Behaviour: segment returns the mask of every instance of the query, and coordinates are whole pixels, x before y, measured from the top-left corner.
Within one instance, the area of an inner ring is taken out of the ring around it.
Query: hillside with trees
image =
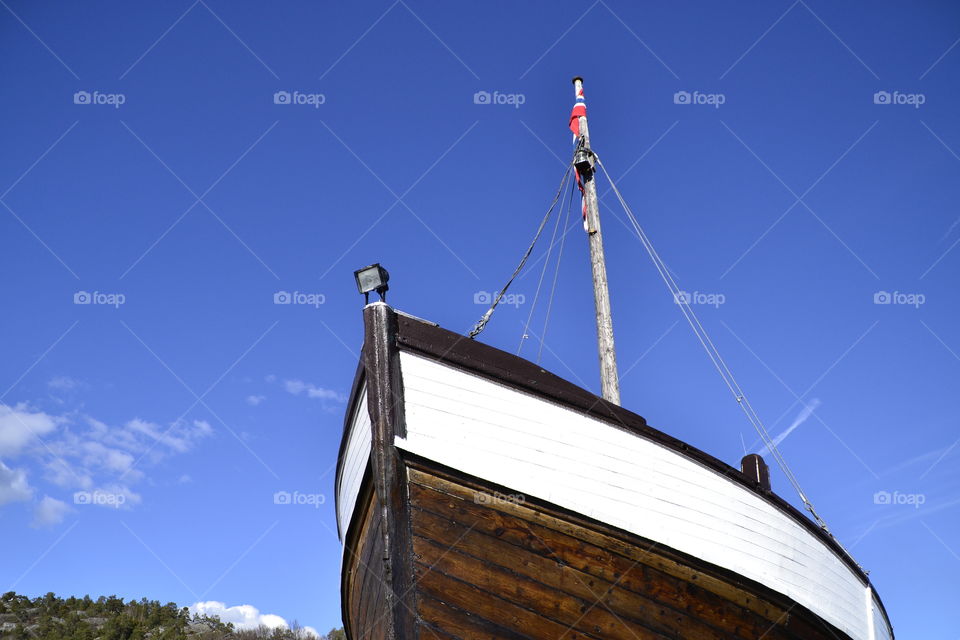
[[[185,607],[181,608],[172,602],[165,604],[145,599],[125,601],[115,596],[102,596],[94,600],[88,596],[62,599],[51,593],[33,599],[11,592],[0,595],[0,640],[312,640],[316,638],[293,621],[290,629],[261,627],[257,629],[236,630],[232,624],[221,622],[217,617],[193,614]],[[332,630],[319,640],[344,640],[345,636],[342,630]]]

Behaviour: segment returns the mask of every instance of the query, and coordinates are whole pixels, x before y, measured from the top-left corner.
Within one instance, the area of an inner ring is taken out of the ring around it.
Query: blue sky
[[[571,76],[584,75],[593,142],[682,288],[704,303],[694,307],[774,435],[791,430],[781,449],[821,514],[871,574],[901,637],[948,637],[960,624],[955,576],[960,567],[957,386],[960,381],[958,302],[960,162],[960,9],[949,2],[883,2],[838,6],[827,2],[595,3],[326,2],[36,3],[2,0],[0,203],[4,355],[0,363],[0,587],[28,594],[105,594],[252,607],[324,630],[339,624],[338,567],[332,484],[344,405],[361,341],[360,308],[351,270],[378,260],[390,268],[394,306],[465,332],[485,309],[473,297],[500,287],[515,265],[551,199],[571,148],[566,122],[572,102]],[[624,404],[656,426],[733,464],[758,444],[601,182],[602,206]],[[542,365],[596,392],[598,384],[586,238],[571,220]],[[534,299],[542,261],[514,285],[517,305],[501,307],[481,339],[515,352]],[[272,496],[281,491],[304,493],[314,504],[276,505]],[[774,471],[775,490],[796,503],[784,476]],[[533,312],[535,336],[543,325],[546,292]],[[298,292],[300,304],[273,304],[279,291]],[[485,90],[505,104],[475,104],[474,95]],[[539,341],[532,337],[522,353],[533,358]]]

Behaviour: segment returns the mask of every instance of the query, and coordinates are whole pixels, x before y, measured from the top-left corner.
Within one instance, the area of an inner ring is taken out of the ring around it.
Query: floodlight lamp
[[[376,263],[355,271],[355,278],[358,289],[360,293],[364,294],[366,303],[369,303],[369,293],[375,291],[380,295],[381,301],[385,301],[385,295],[388,289],[389,272],[378,263]]]

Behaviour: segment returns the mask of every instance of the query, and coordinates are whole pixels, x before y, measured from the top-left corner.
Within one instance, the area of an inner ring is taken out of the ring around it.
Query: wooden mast
[[[602,397],[615,404],[620,405],[620,395],[608,285],[599,214],[598,200],[593,166],[594,160],[591,149],[590,138],[586,115],[580,115],[579,120],[579,127],[582,150],[588,154],[590,166],[578,169],[583,188],[594,291]],[[583,79],[578,76],[573,79],[575,90],[575,97],[581,97],[583,88]]]

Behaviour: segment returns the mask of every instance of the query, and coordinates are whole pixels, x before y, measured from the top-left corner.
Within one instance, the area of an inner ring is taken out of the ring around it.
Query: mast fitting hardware
[[[578,173],[582,176],[588,176],[592,174],[594,170],[595,160],[595,156],[592,150],[580,146],[575,153],[573,163]]]

